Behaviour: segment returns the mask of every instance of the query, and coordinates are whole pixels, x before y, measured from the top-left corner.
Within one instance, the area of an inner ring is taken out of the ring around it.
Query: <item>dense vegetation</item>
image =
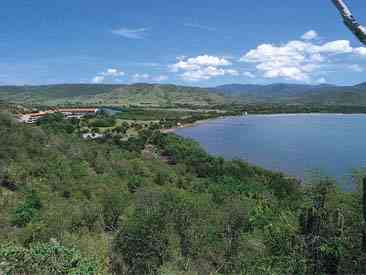
[[[0,86],[0,100],[6,100],[14,103],[51,106],[58,105],[72,105],[83,106],[87,105],[104,106],[128,106],[151,107],[209,107],[215,105],[224,105],[229,106],[233,103],[242,104],[270,104],[325,105],[366,106],[366,83],[353,86],[309,85],[283,84],[259,85],[243,85],[237,84],[220,86],[215,88],[202,88],[171,85],[147,84],[140,83],[131,85],[76,84],[34,86]]]
[[[207,106],[213,104],[221,104],[229,102],[223,96],[213,93],[201,88],[170,85],[138,84],[131,85],[79,84],[63,85],[27,86],[0,86],[0,100],[6,100],[14,103],[51,106],[54,105],[78,105],[82,106],[89,105],[108,106],[135,105],[148,107],[155,106],[175,106],[179,105],[202,106]]]
[[[80,140],[80,121],[65,121],[56,115],[41,121],[38,126],[19,125],[8,114],[0,113],[0,271],[9,274],[235,274],[366,274],[366,237],[364,229],[366,210],[361,185],[356,193],[341,193],[329,179],[319,179],[312,184],[302,186],[295,180],[278,173],[273,173],[238,160],[229,161],[208,155],[196,142],[170,134],[163,134],[151,128],[141,128],[134,140],[123,140],[115,136],[109,136],[97,141]]]
[[[295,105],[273,104],[251,104],[249,105],[232,105],[231,108],[234,112],[241,113],[245,111],[251,114],[279,114],[302,113],[334,113],[351,114],[355,114],[366,113],[366,106],[361,106],[353,105],[355,106],[345,105],[314,105],[310,104],[306,105]]]

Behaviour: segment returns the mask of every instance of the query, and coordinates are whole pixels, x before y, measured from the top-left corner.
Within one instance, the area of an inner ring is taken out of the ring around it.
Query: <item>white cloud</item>
[[[107,70],[100,73],[95,76],[92,80],[93,83],[101,83],[105,81],[107,79],[117,80],[120,81],[119,79],[115,79],[122,76],[126,76],[124,72],[114,68],[108,68]]]
[[[101,73],[101,75],[105,76],[116,77],[120,76],[124,76],[125,74],[124,72],[117,70],[119,69],[110,68],[108,69],[104,72]]]
[[[146,28],[131,29],[129,28],[122,28],[113,30],[112,29],[112,33],[121,36],[125,38],[132,39],[140,39],[144,38],[144,36],[147,30]]]
[[[237,70],[229,69],[218,68],[216,67],[211,66],[207,67],[204,67],[197,70],[189,71],[184,72],[181,76],[183,80],[189,81],[193,81],[208,80],[214,77],[228,75],[237,76],[238,74]]]
[[[323,84],[327,83],[327,80],[323,77],[316,80],[318,81],[315,81],[319,84]]]
[[[352,64],[354,65],[350,65],[349,68],[350,69],[353,71],[358,72],[362,72],[364,71],[364,67],[363,69],[360,65],[356,64]]]
[[[168,78],[168,76],[164,75],[160,75],[155,77],[154,77],[151,79],[155,82],[159,82],[166,81]]]
[[[250,78],[255,78],[256,76],[251,72],[243,72],[243,76]]]
[[[96,84],[104,82],[105,77],[103,76],[95,76],[92,81],[92,82]]]
[[[180,70],[198,70],[203,66],[226,66],[231,65],[231,62],[224,58],[222,58],[214,56],[204,55],[202,55],[192,58],[179,57],[178,60],[180,61],[170,67],[173,72],[177,72]]]
[[[313,51],[316,53],[322,53],[339,54],[352,53],[353,51],[353,49],[350,44],[350,41],[344,40],[338,40],[336,41],[332,41],[320,46],[314,45],[309,45],[311,46],[309,50],[309,51]]]
[[[366,47],[358,47],[360,48],[355,48],[354,51],[354,53],[359,55],[362,56],[366,57]]]
[[[237,70],[233,69],[227,69],[225,70],[225,74],[226,74],[234,76],[239,76],[239,72]]]
[[[181,70],[184,70],[191,71],[200,69],[200,65],[195,64],[191,64],[185,61],[179,61],[179,62],[170,66],[172,72],[177,72]]]
[[[134,82],[145,81],[160,82],[164,81],[168,79],[168,76],[164,75],[152,76],[146,73],[137,73],[133,75],[132,74],[132,79]]]
[[[205,55],[199,56],[190,58],[182,57],[177,58],[178,62],[170,66],[171,72],[182,72],[180,76],[183,80],[190,81],[208,80],[214,77],[226,75],[230,75],[235,76],[240,74],[236,70],[232,69],[224,69],[223,67],[232,65],[232,63],[226,59],[221,57]]]
[[[319,36],[317,32],[313,30],[311,30],[309,31],[304,34],[303,34],[301,38],[304,40],[313,40],[317,38],[319,37],[317,36]]]
[[[132,77],[134,81],[147,81],[150,77],[150,75],[145,73],[141,74],[137,73],[138,74],[134,74]]]
[[[349,54],[362,56],[366,54],[366,48],[353,48],[348,40],[338,40],[322,44],[318,44],[308,41],[302,41],[294,40],[282,45],[264,44],[260,45],[256,48],[249,51],[243,55],[240,61],[248,63],[255,64],[256,68],[263,77],[268,78],[283,78],[289,80],[307,82],[311,82],[317,70],[326,65],[329,66],[332,62],[332,56]]]

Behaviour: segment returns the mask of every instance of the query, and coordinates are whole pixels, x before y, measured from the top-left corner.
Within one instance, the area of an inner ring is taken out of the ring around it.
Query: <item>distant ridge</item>
[[[366,82],[351,86],[339,86],[327,84],[311,85],[278,83],[266,85],[246,84],[231,84],[208,88],[193,87],[168,84],[153,84],[147,83],[123,84],[65,84],[30,86],[0,86],[0,100],[16,103],[22,103],[52,105],[61,105],[65,104],[78,105],[86,104],[93,105],[127,105],[160,106],[192,105],[203,106],[237,103],[242,104],[265,103],[292,104],[350,105],[366,106]]]
[[[287,84],[281,83],[265,85],[233,84],[218,86],[211,90],[224,96],[229,96],[239,98],[245,102],[250,103],[256,102],[277,103],[286,103],[291,104],[295,103],[300,104],[323,104],[328,105],[332,104],[337,105],[366,105],[366,82],[351,86],[339,86],[327,84],[312,85],[300,84]]]
[[[157,106],[191,105],[204,106],[215,104],[223,104],[227,103],[225,97],[216,93],[212,93],[208,90],[203,88],[179,86],[170,84],[162,84],[137,83],[132,85],[122,84],[64,84],[31,86],[0,86],[0,100],[16,103],[23,103],[41,105],[63,105],[67,104],[74,105],[111,105],[115,106],[128,105]]]

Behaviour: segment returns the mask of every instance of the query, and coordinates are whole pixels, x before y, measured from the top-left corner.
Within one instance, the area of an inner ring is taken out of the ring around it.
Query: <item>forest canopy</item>
[[[9,114],[0,113],[0,270],[9,274],[238,274],[365,274],[366,249],[363,245],[364,232],[362,184],[355,193],[342,193],[333,181],[321,178],[308,185],[302,185],[295,179],[250,165],[240,160],[226,160],[208,155],[196,142],[156,130],[141,130],[133,143],[126,143],[107,136],[97,141],[80,139],[78,123],[65,121],[57,116],[41,122],[39,126],[19,125]]]

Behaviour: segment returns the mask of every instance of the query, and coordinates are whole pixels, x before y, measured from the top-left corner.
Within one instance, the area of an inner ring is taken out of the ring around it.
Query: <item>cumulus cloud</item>
[[[244,74],[242,75],[248,78],[255,78],[256,76],[251,72],[245,72],[241,73]]]
[[[227,69],[219,68],[211,66],[207,66],[209,67],[204,67],[197,70],[187,71],[185,72],[181,75],[182,79],[189,81],[193,81],[208,80],[214,77],[228,75],[237,76],[238,74],[237,70],[231,69]]]
[[[176,72],[180,70],[197,70],[201,68],[203,66],[215,66],[213,67],[222,66],[226,66],[231,65],[231,62],[224,58],[213,56],[206,55],[202,55],[200,56],[189,58],[182,57],[176,58],[180,61],[177,63],[172,65],[171,68],[173,72]]]
[[[92,81],[93,83],[98,84],[104,82],[105,77],[103,76],[95,76]]]
[[[146,33],[147,29],[145,28],[132,29],[128,28],[120,28],[118,29],[112,30],[112,33],[123,37],[129,39],[143,39]]]
[[[353,64],[349,66],[349,69],[353,70],[351,71],[359,72],[363,72],[364,70],[364,68],[357,64]]]
[[[315,81],[319,84],[323,84],[327,83],[327,80],[323,77],[320,78],[316,80],[318,81]]]
[[[235,76],[240,74],[236,70],[232,69],[226,69],[224,68],[233,64],[227,59],[221,57],[205,55],[194,57],[189,58],[183,57],[178,58],[178,62],[170,66],[171,72],[181,72],[181,79],[188,81],[194,81],[207,80],[219,76],[230,75]]]
[[[311,30],[309,31],[304,34],[303,34],[301,38],[304,40],[312,40],[318,38],[318,36],[319,36],[317,32],[313,30]]]
[[[264,44],[260,45],[256,48],[249,51],[242,56],[240,61],[248,63],[255,64],[256,68],[263,77],[268,78],[283,78],[289,80],[308,82],[312,80],[312,74],[322,67],[324,65],[330,63],[333,56],[345,54],[349,54],[361,56],[366,56],[366,48],[353,48],[348,40],[341,40],[333,41],[322,44],[317,44],[310,41],[302,41],[294,40],[282,45]],[[305,37],[310,37],[310,34]]]
[[[151,79],[155,82],[160,82],[168,80],[168,76],[166,75],[161,75],[154,77]]]
[[[119,69],[110,68],[108,69],[104,72],[101,73],[101,75],[105,76],[116,77],[120,76],[124,76],[125,74],[124,72],[117,70]]]
[[[92,80],[93,83],[101,83],[108,79],[117,80],[115,79],[122,76],[126,76],[124,72],[114,68],[108,68],[108,69],[102,72],[95,76]]]
[[[150,75],[145,73],[141,74],[137,73],[138,74],[135,74],[131,77],[135,80],[133,81],[145,81],[149,79],[150,77]]]
[[[357,54],[361,56],[366,57],[366,47],[360,47],[355,49],[354,48],[354,52]]]

